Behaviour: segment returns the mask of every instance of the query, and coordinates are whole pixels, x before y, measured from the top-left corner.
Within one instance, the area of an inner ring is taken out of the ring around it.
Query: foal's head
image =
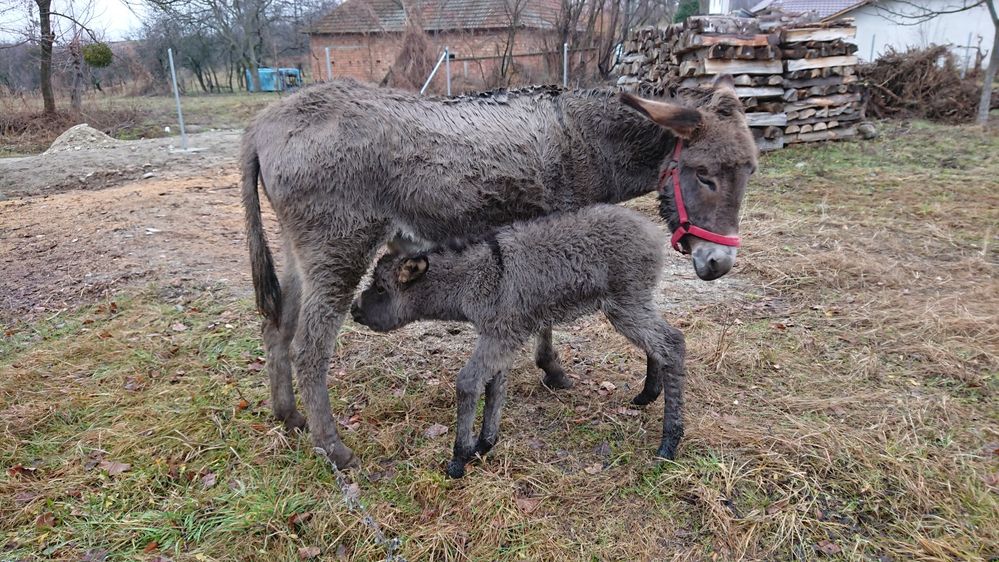
[[[644,99],[625,93],[621,95],[622,101],[669,131],[683,143],[679,152],[668,152],[662,164],[664,174],[660,182],[660,213],[674,232],[674,247],[691,254],[697,275],[704,280],[716,279],[729,271],[734,264],[738,245],[739,210],[749,178],[756,168],[757,148],[730,77],[721,77],[710,91],[690,92],[675,101],[660,101]],[[677,200],[673,174],[669,172],[673,158],[678,154],[677,171],[681,204]],[[685,207],[687,217],[685,222],[681,220],[679,206]]]

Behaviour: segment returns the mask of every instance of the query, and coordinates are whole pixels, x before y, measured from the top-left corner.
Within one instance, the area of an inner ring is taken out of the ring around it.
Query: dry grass
[[[590,317],[556,334],[556,345],[580,383],[571,392],[547,393],[526,353],[513,372],[500,445],[462,481],[448,481],[441,474],[452,434],[430,440],[422,434],[432,423],[453,424],[453,379],[473,338],[469,330],[431,324],[388,337],[347,326],[329,383],[345,438],[365,462],[355,476],[363,499],[389,533],[402,535],[409,560],[812,560],[989,560],[999,556],[999,436],[995,395],[999,368],[999,284],[996,274],[999,221],[999,136],[970,128],[896,126],[877,142],[792,148],[766,157],[751,189],[744,224],[746,243],[737,272],[758,288],[723,305],[677,314],[670,319],[686,331],[689,348],[688,432],[676,463],[654,463],[661,411],[632,411],[626,402],[640,382],[643,359],[600,319]],[[0,463],[6,471],[0,478],[0,558],[77,560],[88,551],[108,551],[113,560],[150,559],[159,554],[177,560],[295,559],[302,546],[320,546],[327,558],[380,559],[368,532],[341,502],[332,477],[301,436],[286,436],[267,416],[265,376],[255,370],[260,349],[250,303],[221,288],[158,289],[27,325],[14,326],[0,349]],[[130,463],[131,469],[116,476],[87,464],[98,459]],[[619,389],[605,397],[594,386],[611,380]],[[312,518],[295,525],[288,518],[308,511]],[[652,199],[636,203],[652,212]]]

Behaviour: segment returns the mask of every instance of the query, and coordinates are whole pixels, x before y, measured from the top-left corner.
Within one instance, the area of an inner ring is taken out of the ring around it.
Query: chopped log
[[[769,126],[762,129],[762,137],[766,139],[771,140],[775,139],[780,136],[783,136],[783,130],[776,126]]]
[[[733,78],[734,85],[739,86],[749,86],[753,85],[753,79],[750,75],[744,74],[740,74]]]
[[[828,128],[826,123],[824,122],[819,122],[812,125],[812,131],[814,132],[823,131],[827,129]],[[803,131],[801,132],[805,132],[807,131]]]
[[[751,127],[782,126],[786,125],[788,120],[787,114],[783,113],[767,113],[753,112],[746,114],[747,123]]]
[[[788,125],[785,129],[785,134],[791,134],[799,132],[801,126],[797,124],[791,124],[793,125]]]
[[[680,66],[679,76],[692,76],[708,74],[781,74],[783,70],[783,64],[780,60],[760,61],[708,60],[684,61]]]
[[[829,129],[821,132],[801,133],[790,135],[785,135],[784,139],[786,143],[814,142],[816,141],[848,139],[856,135],[856,128],[852,127],[844,128]]]
[[[826,107],[843,105],[852,102],[859,102],[862,96],[858,93],[843,94],[821,97],[812,97],[788,105],[788,110],[798,110],[813,107]]]
[[[800,133],[808,133],[812,131],[813,129],[813,125],[811,124],[804,124],[806,125],[802,125],[800,129]]]
[[[828,117],[818,118],[820,117],[813,117],[805,119],[791,119],[790,116],[787,120],[787,125],[800,125],[808,123],[814,123],[828,119]],[[861,119],[860,113],[855,113],[853,114],[841,115],[835,116],[835,119],[841,122],[855,121]]]
[[[797,101],[799,97],[799,90],[790,89],[785,91],[781,98],[785,101],[790,102]]]
[[[735,89],[737,96],[741,98],[746,97],[753,97],[764,98],[779,97],[783,95],[785,91],[779,87],[736,87]]]
[[[811,108],[806,108],[799,112],[799,117],[803,119],[809,118],[815,115],[817,109]]]
[[[848,56],[826,57],[811,59],[791,60],[787,60],[787,70],[791,72],[801,70],[823,68],[847,66],[855,66],[857,63],[857,57],[853,55]]]
[[[856,37],[856,27],[844,27],[840,28],[816,29],[803,28],[786,30],[783,36],[783,42],[788,43],[811,41],[829,41],[852,38]]]
[[[849,84],[857,82],[857,76],[845,76],[841,77],[835,76],[821,78],[796,80],[788,79],[782,79],[782,85],[786,88],[800,88],[836,84]]]
[[[762,112],[773,113],[782,113],[784,110],[784,102],[780,101],[772,101],[768,102],[761,102],[757,104],[757,110]]]

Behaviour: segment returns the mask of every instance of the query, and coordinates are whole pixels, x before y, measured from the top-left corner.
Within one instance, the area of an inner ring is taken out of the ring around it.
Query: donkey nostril
[[[718,262],[716,258],[712,257],[708,259],[708,267],[712,270],[716,270],[718,267]]]

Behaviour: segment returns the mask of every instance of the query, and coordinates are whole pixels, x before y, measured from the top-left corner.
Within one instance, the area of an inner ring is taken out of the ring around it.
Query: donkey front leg
[[[558,355],[552,344],[552,331],[551,327],[546,327],[538,334],[535,361],[536,365],[543,370],[545,374],[543,380],[543,385],[553,390],[562,389],[567,389],[572,387],[572,380],[568,378],[562,366]]]
[[[476,440],[473,429],[477,403],[486,382],[498,377],[503,378],[512,360],[512,350],[497,341],[481,335],[472,356],[459,373],[456,384],[457,398],[457,412],[456,435],[452,459],[447,466],[447,474],[453,478],[464,477],[466,463],[472,459],[476,451]],[[489,403],[497,409],[495,422],[498,426],[498,409],[503,404],[494,399]],[[502,391],[502,382],[498,386],[493,386],[491,390],[495,392]]]
[[[347,236],[330,239],[327,232],[308,232],[306,238],[295,245],[302,275],[302,295],[299,319],[293,343],[294,365],[313,443],[316,447],[323,449],[330,460],[340,469],[356,466],[357,460],[351,450],[340,440],[332,413],[326,379],[335,340],[358,284],[384,235],[384,225],[370,225]]]
[[[498,441],[499,427],[502,408],[505,401],[506,391],[506,372],[499,372],[486,384],[485,393],[485,405],[482,426],[475,449],[476,454],[483,456],[489,452]]]

